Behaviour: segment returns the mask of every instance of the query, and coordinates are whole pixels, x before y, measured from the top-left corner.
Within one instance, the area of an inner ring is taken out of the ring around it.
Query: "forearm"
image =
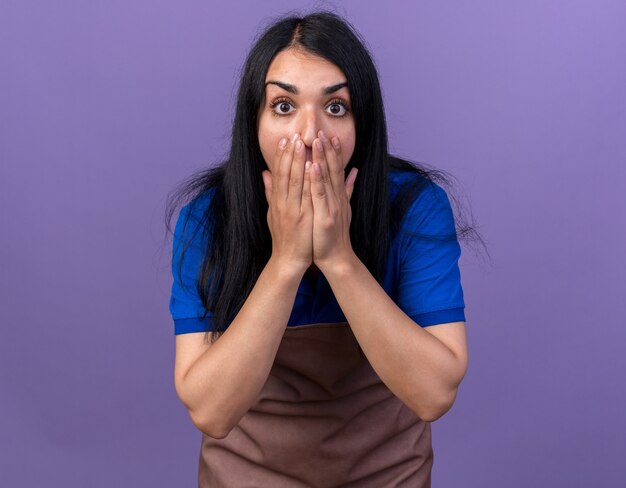
[[[397,306],[358,258],[354,256],[337,266],[330,266],[323,271],[344,314],[358,342],[373,368],[390,390],[423,419],[431,421],[441,416],[453,403],[461,376],[458,362],[453,352],[437,338],[418,325]]]
[[[208,348],[190,369],[183,382],[184,401],[195,424],[204,431],[216,437],[223,437],[235,426],[250,408],[266,382],[292,310],[298,286],[302,277],[299,272],[293,272],[270,259],[237,316],[218,340]]]

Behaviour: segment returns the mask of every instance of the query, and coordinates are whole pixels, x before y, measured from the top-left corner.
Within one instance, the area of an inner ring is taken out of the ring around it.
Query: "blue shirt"
[[[428,240],[419,238],[419,234],[434,236],[449,236],[455,233],[454,217],[446,192],[437,184],[425,186],[409,208],[401,223],[400,230],[392,239],[382,286],[393,301],[421,327],[465,320],[463,293],[458,262],[462,252],[457,239]],[[202,258],[202,232],[198,231],[201,217],[210,202],[209,193],[199,196],[192,210],[191,202],[182,208],[177,221],[173,238],[172,273],[174,278],[169,306],[174,323],[174,334],[210,331],[214,330],[211,311],[203,321],[204,308],[196,289],[196,283]],[[292,312],[288,321],[288,326],[322,323],[338,323],[346,320],[323,273],[318,274],[316,291],[304,278],[300,283]],[[393,199],[407,178],[424,178],[416,173],[390,171],[390,198]],[[182,262],[182,281],[178,275],[178,267],[183,243],[189,236],[193,237]],[[191,211],[191,218],[186,227],[182,224]]]

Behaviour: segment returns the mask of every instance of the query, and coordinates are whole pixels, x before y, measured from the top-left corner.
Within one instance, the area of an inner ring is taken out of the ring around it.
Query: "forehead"
[[[301,50],[287,49],[277,54],[272,61],[267,72],[265,81],[272,80],[277,80],[303,87],[310,86],[330,85],[336,83],[346,81],[346,78],[342,71],[337,66],[325,59],[316,55]],[[279,89],[277,86],[269,84],[268,87]]]

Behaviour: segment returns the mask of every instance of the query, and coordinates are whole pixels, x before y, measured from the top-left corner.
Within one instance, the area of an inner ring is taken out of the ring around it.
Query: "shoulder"
[[[423,175],[417,168],[413,169],[401,169],[392,166],[389,170],[388,177],[391,198],[395,198],[400,190],[405,190],[409,188],[416,188],[418,189],[428,185],[430,180]]]
[[[204,191],[195,197],[181,208],[180,214],[181,216],[190,217],[198,221],[199,221],[208,216],[216,191],[215,187],[214,187]]]
[[[446,227],[449,232],[454,232],[452,208],[446,191],[439,184],[423,175],[418,171],[409,171],[392,168],[389,173],[390,195],[392,203],[400,213],[399,219],[402,223],[401,227],[414,229],[422,227],[432,227]]]
[[[199,226],[201,223],[204,228],[210,223],[213,212],[212,205],[215,196],[216,190],[215,188],[208,189],[193,198],[186,204],[180,210],[177,222],[177,233],[181,232],[191,224],[195,227]]]
[[[175,251],[180,252],[181,249],[185,249],[189,246],[196,247],[204,247],[208,244],[207,237],[212,234],[215,222],[213,208],[212,204],[215,196],[215,189],[211,188],[194,197],[186,204],[181,209],[178,215],[173,236],[173,246]]]
[[[439,184],[423,175],[421,172],[417,171],[400,170],[392,167],[389,171],[388,179],[390,187],[390,195],[393,199],[398,196],[400,191],[416,190],[416,195],[415,202],[419,201],[421,204],[443,200],[447,200],[447,196],[446,192]]]

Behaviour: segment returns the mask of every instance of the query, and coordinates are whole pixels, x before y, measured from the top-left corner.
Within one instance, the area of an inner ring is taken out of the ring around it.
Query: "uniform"
[[[383,487],[429,487],[433,457],[430,424],[422,420],[390,391],[380,379],[361,350],[323,274],[319,273],[316,286],[303,278],[286,329],[267,380],[255,403],[225,439],[215,439],[203,434],[199,470],[199,487]],[[463,294],[458,263],[462,251],[456,239],[436,241],[420,239],[419,234],[441,236],[455,233],[452,209],[445,191],[437,184],[426,186],[409,208],[398,233],[393,236],[382,286],[397,305],[421,327],[465,320]],[[196,241],[186,251],[181,282],[178,275],[181,241],[198,221],[210,198],[204,194],[193,208],[191,227],[183,229],[181,217],[192,211],[190,205],[183,207],[174,231],[172,266],[174,278],[170,302],[175,334],[213,330],[211,313],[202,321],[204,309],[194,287],[202,252]],[[416,173],[390,171],[390,198],[394,196],[407,178],[423,178]]]

